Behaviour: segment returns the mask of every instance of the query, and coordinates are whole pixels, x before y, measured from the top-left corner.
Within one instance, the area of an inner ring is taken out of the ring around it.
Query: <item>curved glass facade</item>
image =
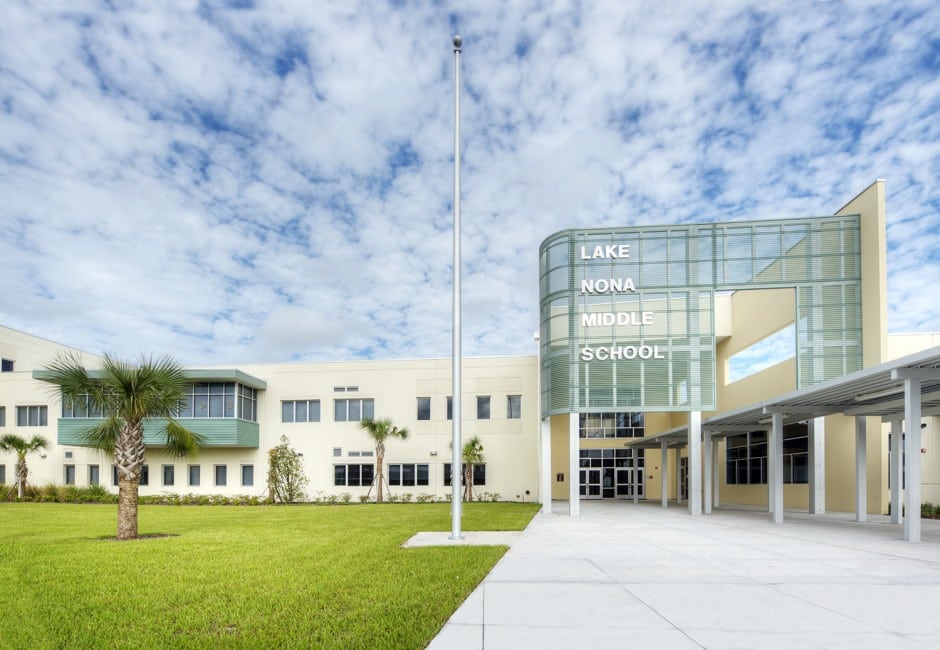
[[[860,221],[859,215],[799,219],[561,231],[545,239],[540,247],[540,321],[542,416],[574,412],[645,411],[706,411],[715,409],[716,389],[714,304],[716,292],[763,288],[795,288],[796,303],[797,387],[805,387],[862,368]]]

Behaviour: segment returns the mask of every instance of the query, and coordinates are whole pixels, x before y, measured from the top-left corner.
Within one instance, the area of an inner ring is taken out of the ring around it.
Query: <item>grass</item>
[[[127,542],[114,542],[117,509],[112,505],[14,503],[0,505],[0,643],[1,647],[42,648],[130,647],[141,648],[423,648],[504,553],[505,547],[440,547],[403,549],[399,546],[418,530],[450,531],[450,504],[359,505],[346,507],[185,507],[141,506],[139,533],[168,535]],[[463,530],[519,530],[527,524],[537,509],[535,504],[464,503]]]

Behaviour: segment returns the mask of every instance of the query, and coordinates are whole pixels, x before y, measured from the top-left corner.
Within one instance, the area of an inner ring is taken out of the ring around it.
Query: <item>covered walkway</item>
[[[665,456],[666,449],[689,447],[689,514],[711,513],[718,500],[717,440],[722,437],[763,430],[768,433],[768,509],[775,523],[783,522],[783,426],[790,423],[807,422],[809,426],[809,514],[825,513],[825,415],[841,414],[855,418],[856,522],[867,520],[867,473],[866,440],[869,435],[881,435],[880,426],[869,433],[866,418],[875,417],[891,425],[891,523],[904,525],[904,540],[917,543],[921,537],[921,520],[919,516],[903,517],[902,512],[919,513],[921,509],[921,418],[940,414],[940,351],[937,347],[739,409],[710,417],[702,421],[699,413],[690,413],[690,424],[629,443],[633,448],[660,448]],[[663,508],[667,506],[668,467],[664,460],[662,475]],[[906,475],[905,503],[902,509],[899,479]]]

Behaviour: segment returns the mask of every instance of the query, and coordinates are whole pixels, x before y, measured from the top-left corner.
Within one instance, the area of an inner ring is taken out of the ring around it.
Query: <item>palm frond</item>
[[[79,355],[73,351],[56,357],[44,370],[39,376],[40,380],[50,384],[55,392],[61,394],[63,398],[75,399],[84,394],[92,395],[93,399],[100,396],[100,382],[85,367]]]
[[[120,433],[121,422],[117,417],[111,416],[92,426],[82,431],[82,435],[89,446],[104,451],[110,455],[114,454],[115,446]]]
[[[204,436],[186,428],[173,419],[168,419],[166,426],[166,448],[168,453],[178,457],[182,457],[195,452],[204,441]]]

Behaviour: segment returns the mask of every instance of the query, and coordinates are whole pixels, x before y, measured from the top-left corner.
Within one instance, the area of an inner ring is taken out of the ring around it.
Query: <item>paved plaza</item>
[[[581,517],[568,518],[566,502],[555,503],[553,514],[538,514],[525,531],[502,538],[511,549],[455,613],[429,647],[434,650],[582,648],[878,648],[940,648],[940,522],[924,520],[922,543],[904,543],[901,528],[880,517],[859,525],[848,514],[817,517],[788,512],[785,522],[774,525],[766,512],[723,509],[711,515],[689,517],[684,508],[610,501],[581,502]],[[492,543],[501,539],[498,534],[474,539],[472,543]],[[425,533],[421,543],[434,542]]]

